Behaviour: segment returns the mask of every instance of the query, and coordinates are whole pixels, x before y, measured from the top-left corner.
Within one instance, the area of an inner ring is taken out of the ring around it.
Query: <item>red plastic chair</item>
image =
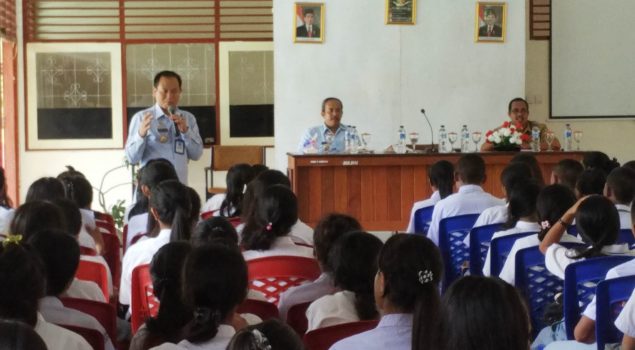
[[[94,350],[104,350],[105,347],[103,335],[97,330],[76,326],[64,325],[58,324],[58,326],[62,327],[79,335],[83,337],[90,345]]]
[[[111,271],[114,284],[118,285],[120,280],[121,272],[121,245],[119,239],[117,235],[107,234],[101,234],[104,242],[104,249],[103,256]]]
[[[98,221],[103,221],[108,223],[114,227],[115,226],[114,219],[112,216],[112,215],[105,213],[96,211],[92,211],[94,212],[95,220]]]
[[[290,307],[288,311],[286,316],[287,324],[292,328],[302,337],[306,332],[308,328],[308,321],[306,317],[306,311],[311,303],[310,301],[305,303],[297,304]]]
[[[108,286],[108,272],[105,266],[99,263],[91,261],[80,260],[77,271],[76,272],[75,277],[81,280],[91,281],[94,282],[99,286],[103,293],[106,301],[110,298]]]
[[[86,247],[80,246],[80,254],[83,255],[92,256],[96,256],[97,254],[97,253],[94,249]]]
[[[149,265],[146,264],[135,267],[132,272],[131,283],[131,323],[132,333],[135,334],[139,327],[144,323],[147,318],[158,315],[159,303],[158,299],[154,296],[152,283],[149,270]]]
[[[103,326],[111,340],[113,342],[117,340],[116,319],[116,311],[114,306],[110,304],[98,302],[90,300],[73,298],[60,298],[64,306],[73,309],[83,312],[92,316]]]
[[[237,311],[239,313],[249,313],[254,314],[261,318],[263,321],[274,318],[277,318],[279,313],[276,305],[266,301],[256,300],[250,299],[246,299],[242,304],[238,306]]]
[[[234,227],[235,228],[239,226],[242,222],[240,217],[230,217],[232,218],[228,218],[228,220]]]
[[[264,294],[268,301],[278,305],[279,294],[291,287],[299,285],[306,281],[312,281],[319,277],[321,272],[317,260],[311,258],[292,256],[272,256],[251,260],[247,262],[248,266],[248,276],[250,288],[258,291]]]
[[[327,350],[335,343],[340,340],[366,331],[375,328],[379,321],[377,320],[372,320],[368,321],[363,321],[348,323],[317,329],[309,332],[305,334],[303,339],[307,349],[310,350]]]

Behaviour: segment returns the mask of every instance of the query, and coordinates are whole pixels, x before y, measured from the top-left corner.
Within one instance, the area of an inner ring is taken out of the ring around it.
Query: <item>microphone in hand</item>
[[[169,105],[167,111],[171,118],[176,112],[176,106],[172,105]],[[173,121],[175,128],[175,135],[178,136],[180,135],[180,131],[177,123],[173,120]]]

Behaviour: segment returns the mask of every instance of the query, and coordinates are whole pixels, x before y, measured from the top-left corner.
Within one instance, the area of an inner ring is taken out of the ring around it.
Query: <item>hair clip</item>
[[[266,231],[271,231],[272,229],[272,222],[268,222],[266,226],[265,227]]]
[[[423,284],[422,285],[433,281],[434,277],[432,271],[428,270],[420,270],[418,273],[418,277],[419,283]]]
[[[7,247],[8,245],[13,244],[19,245],[23,237],[22,235],[18,234],[16,235],[10,235],[3,240],[2,245],[3,247]]]
[[[258,350],[271,350],[272,348],[267,337],[259,330],[254,328],[251,332],[253,334]]]
[[[544,220],[546,221],[542,221],[541,224],[542,229],[549,229],[551,226],[548,220]]]

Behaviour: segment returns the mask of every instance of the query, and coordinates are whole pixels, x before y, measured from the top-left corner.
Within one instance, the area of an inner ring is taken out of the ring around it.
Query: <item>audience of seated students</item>
[[[245,187],[254,177],[252,168],[249,164],[241,163],[232,166],[228,171],[226,177],[226,192],[217,194],[208,199],[202,209],[202,212],[212,212],[214,216],[219,216],[230,217],[239,216],[244,194]]]
[[[476,214],[481,212],[487,208],[499,205],[504,205],[503,201],[484,191],[481,187],[485,180],[485,164],[482,158],[476,154],[467,154],[460,158],[457,165],[457,173],[455,176],[456,183],[458,187],[458,192],[449,196],[442,200],[436,203],[433,211],[431,223],[428,232],[428,236],[435,244],[439,245],[439,222],[444,218],[466,214]]]
[[[378,315],[373,296],[373,281],[377,271],[377,258],[383,243],[376,236],[360,231],[347,233],[338,239],[330,254],[329,259],[335,267],[334,276],[335,286],[341,290],[331,295],[326,295],[316,300],[310,304],[306,312],[308,323],[307,331],[344,323],[376,319]]]
[[[32,327],[45,343],[49,350],[80,350],[91,349],[90,345],[79,335],[46,321],[38,311],[38,300],[45,296],[46,285],[42,263],[36,253],[23,242],[23,238],[19,234],[7,238],[0,246],[0,292],[0,319],[5,319],[23,322]]]
[[[333,275],[335,268],[328,258],[329,253],[337,240],[347,232],[358,231],[363,229],[356,219],[350,216],[343,214],[332,213],[327,215],[320,220],[315,229],[313,238],[314,244],[313,252],[320,266],[321,274],[317,279],[298,286],[292,287],[280,294],[279,299],[278,306],[280,317],[283,321],[287,319],[287,313],[292,306],[299,304],[313,301],[323,296],[335,293],[337,289],[334,284],[334,279]]]
[[[597,151],[591,151],[589,152],[585,152],[582,162],[585,169],[597,169],[602,170],[605,174],[609,174],[612,170],[620,166],[620,164],[616,158],[611,158],[603,152]]]
[[[572,159],[563,159],[556,164],[552,170],[550,182],[552,184],[560,184],[569,187],[572,191],[574,190],[578,179],[580,175],[584,170],[583,165],[579,161]]]
[[[428,171],[428,181],[433,192],[430,198],[420,201],[414,203],[410,215],[410,220],[406,232],[411,233],[415,233],[414,218],[415,212],[420,209],[433,206],[440,200],[445,198],[454,192],[453,190],[454,184],[454,166],[449,161],[441,160],[433,164]]]
[[[620,167],[612,170],[607,177],[604,189],[604,195],[614,203],[618,212],[620,219],[620,229],[631,229],[631,210],[630,206],[635,196],[635,170],[627,168]]]
[[[119,294],[119,302],[123,305],[131,305],[131,278],[133,269],[140,265],[150,263],[153,256],[162,246],[170,242],[190,239],[192,227],[191,220],[191,197],[187,188],[177,180],[167,180],[160,183],[153,188],[149,200],[150,212],[159,225],[160,230],[157,236],[136,243],[127,250],[123,258],[121,280]]]
[[[161,182],[167,180],[177,180],[178,177],[172,164],[163,158],[151,160],[138,171],[138,183],[137,188],[140,189],[141,196],[137,196],[137,201],[130,210],[127,217],[127,237],[124,243],[126,248],[130,247],[131,243],[136,236],[148,233],[156,233],[158,228],[149,211],[149,199],[152,189]]]
[[[539,224],[536,209],[537,198],[541,189],[539,185],[535,181],[531,180],[523,183],[518,183],[512,188],[508,198],[508,218],[506,222],[503,226],[504,230],[495,232],[492,236],[492,240],[497,238],[525,232],[539,232],[541,228]],[[490,276],[491,250],[488,250],[482,271],[484,276]]]
[[[298,220],[298,209],[297,198],[290,188],[281,185],[267,187],[257,201],[251,216],[247,218],[242,234],[241,244],[244,250],[243,255],[247,261],[258,258],[273,256],[291,256],[314,257],[312,248],[295,244],[289,235],[292,227]]]
[[[623,339],[621,346],[621,350],[635,350],[635,289],[633,293],[615,321],[615,326],[624,334]]]
[[[536,207],[537,219],[540,225],[540,231],[536,234],[520,238],[515,241],[501,270],[499,277],[505,281],[513,285],[515,284],[515,257],[518,251],[522,249],[531,247],[538,246],[550,228],[557,223],[562,216],[576,201],[573,191],[567,187],[562,185],[557,184],[547,186],[541,190],[536,200]],[[560,241],[564,242],[581,242],[578,238],[565,233]]]
[[[351,349],[389,349],[393,350],[410,349],[416,346],[422,349],[440,349],[441,317],[439,289],[443,268],[440,251],[428,238],[416,235],[394,235],[388,239],[379,254],[377,272],[374,284],[375,303],[382,316],[376,328],[339,341],[331,349],[338,350]]]
[[[169,243],[160,248],[154,256],[150,265],[150,274],[155,297],[160,301],[159,309],[157,315],[146,320],[145,324],[139,328],[130,343],[130,350],[146,350],[166,342],[177,343],[184,339],[185,326],[190,322],[193,316],[192,310],[185,306],[182,300],[182,268],[185,261],[192,248],[188,242],[179,241]]]
[[[536,158],[533,154],[529,153],[521,153],[516,154],[512,159],[510,163],[522,163],[528,165],[531,170],[531,176],[542,188],[545,184],[543,174],[539,164]]]
[[[47,346],[39,335],[34,331],[32,327],[21,321],[0,319],[0,349],[13,350],[47,350]]]
[[[7,187],[5,174],[4,169],[0,166],[0,240],[1,242],[8,233],[9,224],[13,216],[14,210],[12,207],[13,205],[12,200],[8,197],[7,192]]]
[[[442,297],[444,346],[437,349],[460,350],[508,350],[512,349],[525,350],[529,349],[530,335],[530,322],[528,310],[521,296],[514,287],[495,277],[465,276],[452,284]],[[436,349],[414,343],[413,350]]]
[[[259,350],[263,349],[274,350],[304,350],[303,342],[292,328],[276,319],[271,319],[258,324],[244,328],[235,334],[228,345],[226,350]]]
[[[239,330],[247,326],[247,322],[243,318],[236,314],[237,307],[244,301],[248,287],[247,266],[238,249],[219,244],[211,244],[193,248],[188,257],[183,268],[183,299],[185,304],[193,313],[193,318],[186,327],[185,338],[176,345],[167,342],[155,349],[225,349],[234,334]]]
[[[606,175],[602,170],[598,169],[585,169],[580,175],[576,183],[575,192],[577,198],[581,198],[590,195],[603,195],[604,191],[604,187],[606,182]]]
[[[99,331],[103,337],[105,350],[114,350],[114,346],[107,332],[97,319],[88,314],[71,308],[65,307],[60,298],[68,288],[76,273],[79,263],[79,246],[75,238],[63,231],[51,230],[42,230],[32,235],[27,239],[26,243],[33,247],[43,263],[46,289],[46,295],[39,300],[39,309],[40,313],[46,321],[54,324],[76,326]]]

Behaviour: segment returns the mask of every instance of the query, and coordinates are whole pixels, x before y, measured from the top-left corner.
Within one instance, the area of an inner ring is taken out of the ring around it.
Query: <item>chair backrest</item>
[[[426,207],[417,209],[414,214],[414,234],[427,234],[428,229],[430,225],[432,214],[434,207],[434,205]]]
[[[574,329],[580,318],[581,313],[595,295],[597,284],[604,279],[608,270],[633,258],[630,256],[604,256],[576,262],[567,266],[565,270],[565,276],[563,294],[563,311],[567,336],[569,340],[574,340]]]
[[[314,280],[321,274],[320,269],[316,259],[296,256],[273,256],[250,260],[248,263],[249,287],[264,294],[268,301],[277,305],[279,294],[291,287],[299,285],[306,281]]]
[[[101,234],[104,242],[104,251],[103,256],[110,269],[114,283],[118,284],[120,280],[121,272],[121,244],[118,236],[111,234]]]
[[[115,342],[117,338],[116,317],[116,311],[114,306],[110,304],[90,300],[74,298],[60,298],[64,306],[73,309],[83,312],[92,316],[103,326],[111,340]]]
[[[304,335],[304,342],[307,350],[327,350],[335,343],[340,340],[366,331],[374,328],[378,325],[378,320],[371,320],[369,321],[363,321],[347,323],[318,329],[309,332]]]
[[[153,287],[150,275],[149,266],[150,265],[146,264],[135,267],[132,272],[131,283],[131,323],[132,333],[134,334],[147,318],[158,315],[159,302],[153,292]]]
[[[480,214],[467,214],[442,219],[439,224],[439,247],[442,255],[445,268],[445,272],[442,287],[445,291],[452,282],[462,276],[465,271],[469,268],[469,250],[464,241],[466,235],[471,230],[479,215]]]
[[[82,260],[80,260],[75,276],[77,278],[81,280],[91,281],[96,283],[99,286],[103,293],[106,301],[108,301],[110,298],[108,286],[108,272],[105,266],[97,262]]]
[[[92,256],[96,256],[97,254],[96,250],[93,249],[88,247],[80,246],[80,254],[83,255]]]
[[[263,321],[274,318],[277,318],[279,314],[278,309],[276,305],[266,301],[256,300],[251,299],[247,299],[237,307],[237,311],[239,314],[246,313],[250,313],[256,315],[262,319]]]
[[[103,335],[99,331],[92,329],[76,326],[58,324],[58,326],[62,327],[79,335],[83,337],[89,344],[94,350],[104,350],[105,346]]]
[[[625,303],[632,294],[635,287],[635,275],[601,281],[596,287],[596,337],[597,349],[604,349],[606,344],[611,343],[621,343],[623,335],[615,326],[614,322]]]
[[[265,150],[264,146],[213,146],[212,151],[211,166],[212,170],[227,170],[235,164],[242,163],[246,163],[251,165],[258,164],[264,164],[265,154]]]
[[[524,232],[495,238],[491,241],[490,246],[490,272],[492,276],[498,276],[500,273],[514,244],[517,239],[536,234],[538,232]]]
[[[108,223],[114,227],[115,225],[113,216],[109,214],[101,212],[96,211],[92,211],[94,212],[94,216],[96,221],[104,221]]]
[[[472,228],[470,232],[469,262],[470,266],[470,275],[481,276],[483,267],[493,234],[501,229],[502,224],[498,223],[499,224],[491,224]]]
[[[311,302],[304,302],[306,303],[297,304],[290,307],[287,313],[286,317],[286,321],[288,325],[296,331],[298,335],[303,336],[306,332],[308,328],[308,321],[306,316],[306,312]]]
[[[631,229],[621,229],[619,232],[618,238],[616,243],[628,243],[629,247],[635,244],[635,237]]]

